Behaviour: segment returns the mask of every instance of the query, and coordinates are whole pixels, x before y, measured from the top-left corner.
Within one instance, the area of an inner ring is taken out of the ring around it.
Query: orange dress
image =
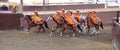
[[[54,18],[57,22],[60,18],[60,16],[55,16]]]
[[[79,20],[80,16],[79,15],[75,15],[74,18],[79,22],[80,22],[80,18]]]
[[[32,19],[34,23],[39,23],[41,24],[45,21],[43,19],[35,15],[34,16],[33,14]]]
[[[97,24],[101,23],[101,19],[99,17],[95,16],[91,16],[90,18],[91,18],[92,23]]]

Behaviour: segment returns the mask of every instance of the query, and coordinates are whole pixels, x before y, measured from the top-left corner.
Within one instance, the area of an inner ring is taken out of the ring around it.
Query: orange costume
[[[61,16],[60,18],[60,13],[58,11],[56,15],[55,13],[54,19],[57,21],[60,20]]]
[[[32,15],[32,20],[34,23],[43,24],[44,22],[44,20],[42,18],[38,17],[38,13],[36,12],[35,11],[33,17]]]
[[[64,15],[67,15],[65,17],[66,23],[73,26],[74,27],[78,26],[77,25],[74,20],[73,20],[71,16],[73,15],[69,12],[68,12]]]
[[[97,14],[93,11],[90,18],[93,24],[98,24],[102,22],[100,18],[95,15]]]
[[[67,24],[73,25],[74,24],[73,20],[72,20],[70,15],[67,13],[66,14],[65,19]]]

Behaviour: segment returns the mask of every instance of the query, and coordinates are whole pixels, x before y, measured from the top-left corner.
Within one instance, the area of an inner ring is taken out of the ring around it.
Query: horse
[[[53,16],[49,16],[51,17],[48,17],[46,21],[48,21],[46,22],[50,21],[54,22],[55,25],[52,24],[52,27],[50,35],[51,36],[54,34],[52,33],[57,33],[55,32],[56,30],[59,34],[60,33],[61,38],[63,35],[63,34],[67,34],[68,29],[69,30],[72,30],[73,34],[72,36],[74,37],[75,36],[75,32],[76,32],[75,28],[74,28],[70,25],[66,23],[65,18],[61,16],[60,20],[58,21],[55,20]],[[65,36],[68,37],[68,35]],[[61,31],[60,30],[61,28]],[[59,32],[59,31],[60,31],[60,32]]]
[[[45,27],[44,29],[43,25],[47,28],[49,29],[47,22],[45,20],[42,24],[36,23],[35,24],[32,20],[32,19],[30,15],[25,15],[25,17],[24,17],[26,20],[28,25],[27,32],[29,32],[32,27],[39,26],[39,28],[37,32],[38,34],[41,29],[42,28],[45,33]]]
[[[80,25],[81,31],[79,31],[79,33],[82,32],[86,34],[86,28],[87,28],[87,16],[84,15],[80,15],[80,18],[77,20],[78,23]],[[80,20],[78,21],[78,20]],[[80,29],[79,30],[80,30]]]
[[[52,36],[53,35],[53,33],[59,33],[60,29],[62,28],[63,25],[63,19],[61,18],[57,21],[54,19],[54,16],[50,16],[47,18],[46,22],[50,22],[50,24],[52,24],[52,26],[50,30],[51,32],[50,32],[50,36]],[[62,17],[62,16],[61,17]]]
[[[91,35],[93,34],[97,34],[101,32],[98,31],[100,30],[99,28],[100,26],[103,30],[104,29],[103,24],[102,22],[96,24],[92,22],[92,21],[89,15],[87,17],[87,33]]]
[[[68,24],[64,17],[62,17],[63,21],[64,21],[63,24],[64,24],[62,28],[62,33],[61,31],[60,36],[63,36],[63,34],[66,34],[66,37],[70,37],[67,35],[67,31],[71,30],[72,32],[72,37],[76,37],[75,36],[77,32],[76,30],[77,26],[80,26],[78,25],[74,27],[73,26],[73,25]]]

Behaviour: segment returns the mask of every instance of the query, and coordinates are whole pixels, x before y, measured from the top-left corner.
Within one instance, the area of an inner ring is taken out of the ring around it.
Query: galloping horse
[[[80,29],[78,29],[82,31],[81,32],[82,32],[86,33],[86,29],[87,23],[86,24],[87,19],[86,21],[86,16],[82,15],[77,9],[74,15],[74,17],[79,24],[80,25]],[[83,29],[81,29],[81,28],[82,28]],[[79,31],[79,32],[80,32],[80,31]]]
[[[52,26],[51,29],[52,27],[50,35],[51,37],[53,34],[54,33],[58,32],[57,33],[60,31],[60,27],[61,29],[63,25],[63,21],[64,22],[62,17],[59,12],[56,12],[56,14],[47,18],[46,22],[51,22],[49,23],[53,25]]]
[[[68,30],[72,30],[72,37],[74,37],[76,33],[76,28],[80,28],[77,22],[74,18],[74,16],[73,16],[71,11],[69,11],[65,14],[66,15],[62,17],[64,21],[63,29],[61,33],[61,37],[64,32],[66,34]],[[68,35],[67,36],[68,38]]]
[[[48,17],[46,21],[51,20],[55,22],[55,27],[53,23],[52,27],[53,25],[52,30],[50,36],[52,36],[53,30],[55,31],[57,31],[58,28],[61,28],[62,30],[60,34],[60,36],[63,36],[63,33],[68,33],[65,31],[72,30],[73,32],[73,36],[75,36],[75,32],[74,34],[75,30],[73,26],[73,25],[68,24],[64,16],[62,16],[58,13],[60,16],[59,15],[60,19],[58,20],[56,20],[56,16],[52,16]],[[58,17],[58,16],[57,15],[57,17]],[[53,28],[54,28],[55,29],[53,29]]]
[[[27,30],[28,29],[27,31],[29,32],[30,30],[30,28],[37,26],[39,26],[39,28],[37,32],[38,34],[41,29],[42,28],[45,33],[45,30],[43,26],[44,24],[46,28],[49,28],[46,21],[43,22],[45,23],[39,24],[38,24],[32,21],[32,17],[29,15],[25,15],[25,17],[23,17],[27,20],[28,26]]]
[[[88,28],[87,32],[90,34],[97,34],[101,32],[99,32],[99,28],[100,26],[103,30],[103,24],[100,18],[96,16],[96,12],[94,10],[93,12],[89,12],[87,18],[87,30]]]

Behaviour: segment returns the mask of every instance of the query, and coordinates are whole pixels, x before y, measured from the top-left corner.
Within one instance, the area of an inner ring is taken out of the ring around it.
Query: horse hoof
[[[80,33],[81,33],[80,29],[79,32]]]
[[[96,32],[99,34],[100,34],[100,31]]]
[[[29,32],[28,28],[27,30],[26,28],[25,31]]]
[[[66,35],[67,39],[69,36],[70,35]]]

